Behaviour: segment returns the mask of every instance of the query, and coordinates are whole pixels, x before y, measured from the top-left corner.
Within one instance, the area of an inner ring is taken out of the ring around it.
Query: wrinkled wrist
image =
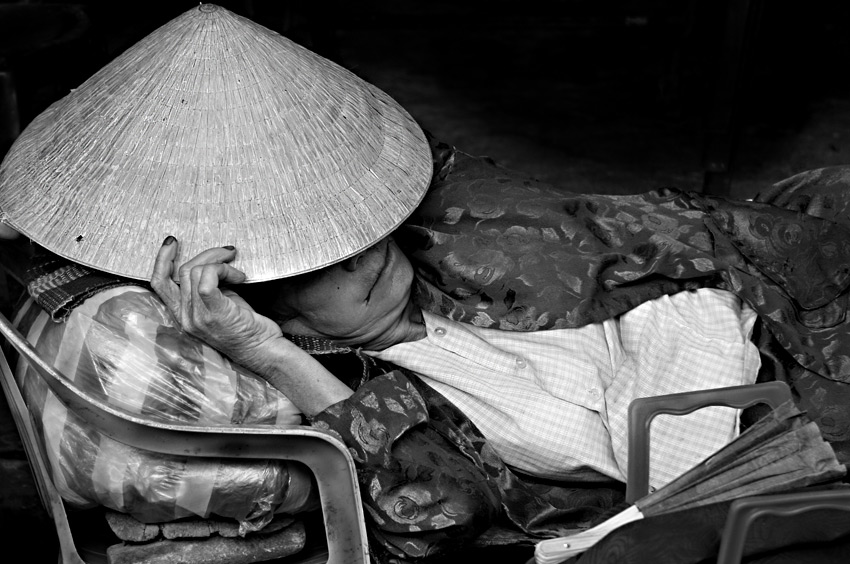
[[[293,365],[303,364],[310,356],[281,335],[268,338],[258,343],[247,346],[233,353],[231,360],[263,377],[271,377],[278,373],[282,376],[286,375],[287,369]]]
[[[315,359],[288,340],[281,336],[264,341],[252,349],[243,362],[243,366],[260,376],[276,389],[288,397],[305,415],[310,416],[320,412],[329,406],[346,399],[352,394],[352,390],[339,380]]]

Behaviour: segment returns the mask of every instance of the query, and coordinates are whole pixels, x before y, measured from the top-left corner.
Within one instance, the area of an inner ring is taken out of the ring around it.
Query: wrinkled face
[[[350,258],[321,270],[286,279],[275,307],[287,320],[280,323],[283,331],[293,334],[314,335],[331,339],[342,345],[355,345],[371,350],[381,350],[409,338],[411,327],[411,316],[416,315],[410,301],[413,272],[412,265],[389,236],[373,246]]]

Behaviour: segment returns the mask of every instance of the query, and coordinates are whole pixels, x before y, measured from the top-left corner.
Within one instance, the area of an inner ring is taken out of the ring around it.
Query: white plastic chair
[[[170,455],[293,460],[302,462],[313,471],[317,483],[327,542],[327,555],[308,554],[302,563],[326,562],[330,564],[367,564],[369,558],[365,524],[354,463],[345,445],[334,437],[307,426],[271,429],[267,427],[215,427],[155,423],[120,411],[81,391],[38,356],[30,344],[4,316],[0,313],[0,334],[37,372],[55,394],[67,407],[101,432],[115,440],[137,448]],[[80,564],[86,562],[77,546],[68,513],[55,487],[43,447],[35,429],[31,413],[26,405],[5,355],[0,353],[0,380],[34,474],[41,501],[54,523],[58,538],[60,564]],[[286,562],[299,562],[296,556]]]

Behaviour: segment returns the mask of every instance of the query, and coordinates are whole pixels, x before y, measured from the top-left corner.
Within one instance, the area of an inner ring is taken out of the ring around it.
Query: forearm
[[[318,414],[329,407],[350,397],[354,392],[308,354],[303,351],[287,340],[281,337],[263,345],[251,358],[235,359],[241,365],[253,371],[286,396],[308,417]]]

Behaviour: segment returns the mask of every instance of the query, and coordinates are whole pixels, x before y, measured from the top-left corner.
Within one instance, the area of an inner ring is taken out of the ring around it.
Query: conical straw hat
[[[391,232],[415,209],[427,189],[432,169],[430,152],[422,130],[393,99],[348,71],[257,24],[212,4],[194,8],[150,34],[37,117],[18,138],[0,168],[0,217],[34,241],[57,254],[97,269],[136,279],[150,278],[154,257],[165,236],[174,234],[181,243],[180,262],[211,246],[236,245],[239,251],[235,266],[245,271],[250,281],[271,280],[317,269],[356,254]]]

